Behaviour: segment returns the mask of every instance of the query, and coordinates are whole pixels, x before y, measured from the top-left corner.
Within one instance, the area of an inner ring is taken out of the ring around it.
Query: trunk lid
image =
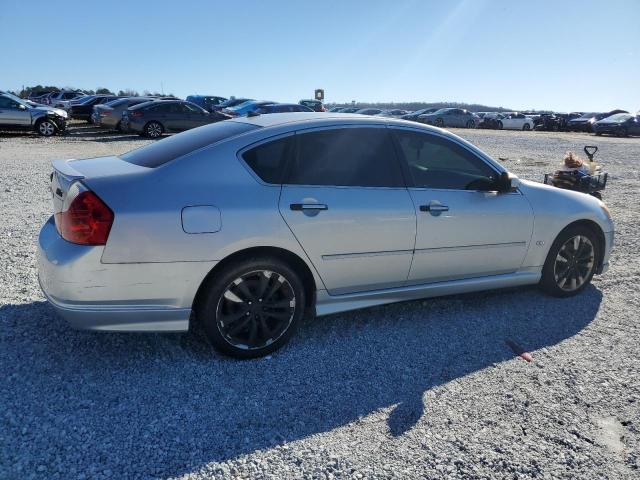
[[[100,195],[101,179],[121,177],[143,173],[150,171],[151,169],[133,164],[122,160],[116,156],[108,156],[79,160],[73,159],[52,161],[53,171],[50,176],[50,188],[52,195],[54,213],[59,213],[63,210],[67,196],[73,184],[79,181],[87,187]]]

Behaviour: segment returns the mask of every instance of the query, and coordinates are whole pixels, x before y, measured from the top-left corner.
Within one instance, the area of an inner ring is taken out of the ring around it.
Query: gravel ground
[[[309,320],[289,345],[269,358],[239,362],[215,355],[201,334],[121,334],[72,331],[47,305],[36,283],[35,244],[39,228],[51,212],[47,184],[50,159],[119,154],[147,142],[136,137],[102,134],[78,124],[65,138],[42,139],[29,134],[0,134],[0,367],[0,479],[146,478],[512,478],[622,479],[640,477],[640,393],[638,353],[640,198],[640,139],[597,138],[581,134],[463,130],[455,132],[481,147],[523,178],[536,179],[556,166],[565,150],[591,143],[600,146],[599,157],[612,175],[605,197],[616,220],[617,238],[610,271],[578,297],[564,300],[550,298],[530,288],[410,302]],[[533,355],[531,364],[514,354],[505,341],[511,340]]]

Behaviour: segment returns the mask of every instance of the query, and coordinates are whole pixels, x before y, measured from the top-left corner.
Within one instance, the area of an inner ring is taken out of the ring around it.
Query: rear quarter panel
[[[311,264],[279,214],[278,203],[281,187],[261,184],[251,175],[237,157],[237,151],[248,144],[247,140],[233,139],[196,152],[153,169],[146,169],[145,174],[125,177],[115,181],[110,178],[96,179],[91,186],[115,212],[115,221],[102,257],[102,263],[191,262],[206,262],[220,260],[237,251],[256,246],[278,247],[293,252]],[[187,234],[183,229],[181,216],[184,206],[215,206],[220,212],[221,229],[214,233]]]

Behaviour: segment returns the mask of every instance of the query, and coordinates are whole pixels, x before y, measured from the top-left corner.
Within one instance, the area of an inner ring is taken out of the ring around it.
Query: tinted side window
[[[278,184],[282,183],[282,179],[287,156],[290,153],[293,136],[289,136],[271,142],[262,144],[245,152],[242,156],[245,161],[249,166],[264,182],[269,183]]]
[[[338,186],[384,187],[399,187],[404,186],[397,157],[395,153],[389,132],[384,128],[343,128],[296,134],[297,152],[288,175],[287,183],[292,184]]]
[[[144,110],[155,113],[167,113],[171,111],[170,109],[170,105],[161,103],[159,104],[154,106],[150,106]]]
[[[394,130],[402,154],[408,165],[415,186],[423,188],[452,189],[481,189],[481,185],[486,185],[487,180],[495,180],[496,172],[480,158],[461,146],[449,140],[429,134],[400,130]]]

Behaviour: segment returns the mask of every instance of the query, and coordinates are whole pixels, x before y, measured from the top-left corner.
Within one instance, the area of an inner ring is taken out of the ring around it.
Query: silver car
[[[280,347],[290,338],[306,312],[324,315],[399,301],[505,287],[540,284],[548,293],[562,297],[576,294],[588,285],[593,275],[606,271],[615,230],[606,205],[592,196],[519,180],[475,146],[444,130],[395,119],[324,113],[289,113],[244,117],[208,125],[153,143],[118,157],[54,161],[51,182],[54,215],[44,224],[39,237],[39,279],[45,295],[58,312],[75,327],[98,330],[139,331],[187,331],[192,318],[200,322],[214,346],[226,354],[244,358],[264,355]]]

